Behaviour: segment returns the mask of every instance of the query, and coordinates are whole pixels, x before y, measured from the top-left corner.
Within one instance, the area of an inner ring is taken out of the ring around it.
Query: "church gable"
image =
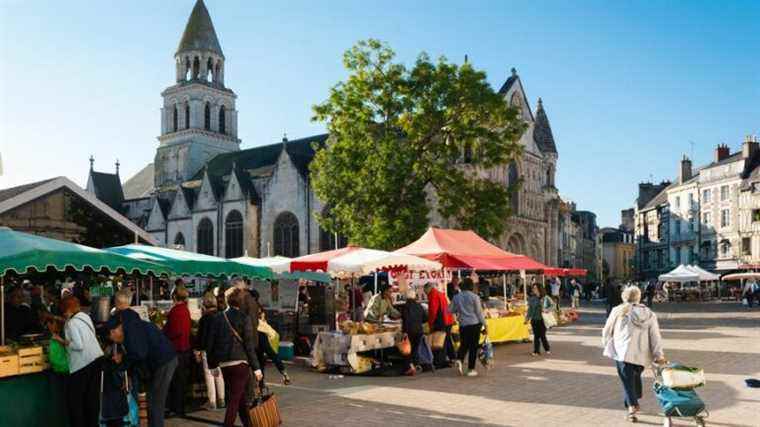
[[[164,230],[166,226],[166,222],[158,199],[154,199],[153,205],[146,227],[146,231],[151,231]]]
[[[198,194],[196,203],[193,211],[200,211],[207,210],[216,209],[217,205],[217,201],[214,189],[209,176],[208,173],[204,173],[202,184],[200,190]]]
[[[228,201],[239,200],[243,198],[244,194],[241,188],[241,186],[233,165],[233,170],[229,177],[224,193],[224,201]]]
[[[168,219],[172,219],[185,218],[191,215],[190,207],[187,201],[183,191],[181,187],[178,187],[174,201],[171,206],[170,213],[169,211]]]

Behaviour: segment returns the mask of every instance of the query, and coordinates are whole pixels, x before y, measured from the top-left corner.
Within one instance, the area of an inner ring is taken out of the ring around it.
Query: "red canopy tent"
[[[587,275],[587,270],[580,268],[550,268],[546,270],[545,269],[544,274],[548,276],[565,277],[581,277]]]
[[[401,253],[418,256],[439,262],[446,268],[459,268],[481,270],[516,271],[538,271],[542,272],[553,269],[524,255],[507,252],[488,242],[472,231],[466,230],[441,229],[431,227],[416,241],[407,246],[396,251]]]
[[[348,246],[343,248],[307,255],[301,257],[295,258],[291,261],[290,268],[290,272],[301,271],[327,271],[328,262],[332,259],[350,252],[361,249],[360,247],[354,246]]]

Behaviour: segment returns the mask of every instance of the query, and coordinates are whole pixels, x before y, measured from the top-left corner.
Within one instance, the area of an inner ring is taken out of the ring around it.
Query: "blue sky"
[[[569,2],[445,1],[294,1],[206,0],[227,60],[225,83],[237,93],[242,148],[280,141],[283,132],[294,138],[321,132],[323,127],[310,121],[312,105],[324,99],[330,86],[345,77],[340,55],[357,40],[373,37],[389,42],[403,62],[411,62],[420,51],[461,62],[466,53],[475,66],[486,71],[497,89],[515,66],[519,71],[532,107],[541,96],[551,123],[560,156],[557,181],[562,196],[577,202],[580,208],[597,212],[600,225],[618,225],[620,210],[634,204],[638,181],[674,177],[680,155],[693,153],[696,165],[710,161],[716,144],[724,142],[737,150],[745,134],[760,133],[760,1],[626,2],[592,1]],[[96,170],[111,171],[116,157],[121,161],[123,179],[153,160],[159,132],[160,91],[174,82],[173,55],[194,1],[66,1],[0,0],[0,149],[4,169],[0,188],[65,174],[84,186],[90,153],[96,157]]]

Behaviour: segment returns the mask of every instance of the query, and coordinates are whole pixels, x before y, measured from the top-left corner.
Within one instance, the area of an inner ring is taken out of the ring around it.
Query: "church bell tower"
[[[162,91],[163,105],[161,112],[161,134],[158,138],[159,146],[156,153],[154,183],[157,190],[174,186],[193,177],[207,161],[217,154],[239,150],[240,141],[237,136],[237,111],[235,107],[236,94],[225,86],[225,59],[211,19],[203,0],[197,0],[188,21],[175,55],[175,68],[176,84]]]

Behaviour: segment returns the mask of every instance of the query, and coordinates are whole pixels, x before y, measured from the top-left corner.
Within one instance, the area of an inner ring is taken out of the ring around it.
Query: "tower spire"
[[[209,51],[224,57],[219,41],[208,11],[203,0],[197,0],[189,18],[177,50],[177,54],[188,51]]]

